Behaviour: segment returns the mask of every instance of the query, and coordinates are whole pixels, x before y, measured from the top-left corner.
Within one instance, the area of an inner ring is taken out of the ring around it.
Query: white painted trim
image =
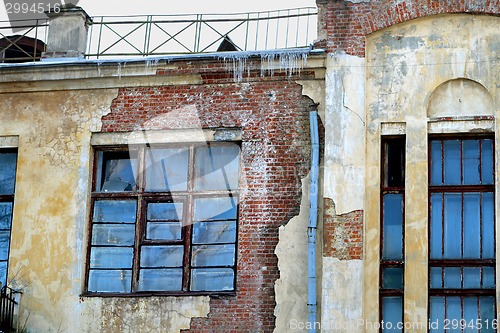
[[[18,148],[19,146],[19,137],[17,136],[0,136],[0,148]]]
[[[223,141],[241,141],[242,133],[241,129],[200,129],[178,130],[151,130],[124,132],[102,133],[93,133],[91,139],[91,145],[95,146],[112,145],[143,144],[168,143],[187,143],[200,142]]]
[[[479,120],[469,119],[458,119],[445,120],[439,119],[435,120],[431,119],[428,123],[428,134],[446,134],[463,133],[467,133],[471,132],[478,133],[485,132],[490,133],[494,133],[495,129],[495,121],[491,119],[483,119]]]
[[[382,136],[391,135],[404,135],[406,132],[406,123],[402,122],[384,122],[382,123],[381,124],[381,134]]]

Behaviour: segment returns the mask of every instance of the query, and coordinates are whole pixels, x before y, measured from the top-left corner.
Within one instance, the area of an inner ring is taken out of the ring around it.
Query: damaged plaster
[[[135,332],[129,327],[140,326],[142,331],[165,332],[164,327],[169,327],[168,333],[189,327],[191,317],[206,316],[209,311],[208,297],[198,297],[150,299],[146,302],[140,299],[90,298],[79,298],[83,285],[88,215],[88,198],[90,179],[90,148],[91,132],[101,130],[101,117],[109,112],[112,100],[117,96],[117,89],[4,94],[0,115],[0,131],[3,135],[18,136],[18,158],[16,191],[13,215],[9,272],[9,284],[23,293],[20,300],[18,327],[28,332]]]
[[[310,175],[302,179],[302,197],[299,215],[292,218],[286,225],[280,226],[279,231],[279,242],[275,250],[278,260],[278,267],[281,277],[275,282],[276,305],[274,313],[276,317],[275,333],[284,333],[291,332],[293,322],[305,323],[308,319],[307,297],[308,293],[308,227],[310,192]],[[323,81],[300,81],[296,82],[303,87],[302,94],[309,97],[311,101],[317,103],[317,110],[320,118],[324,117],[325,101],[324,85]],[[321,222],[318,226],[317,243],[317,265],[321,268]],[[321,308],[320,297],[318,297],[318,319],[320,318]],[[317,268],[316,272],[318,281],[321,281],[321,269]],[[318,211],[320,221],[322,212]],[[297,329],[293,329],[294,332],[301,332]]]
[[[275,284],[276,302],[277,304],[274,313],[276,317],[276,322],[275,333],[285,333],[291,331],[291,321],[303,322],[307,322],[308,318],[307,298],[308,288],[308,264],[307,247],[308,242],[307,231],[308,227],[309,187],[310,177],[302,178],[302,198],[299,216],[292,218],[286,225],[279,227],[279,242],[276,248],[275,252],[278,258],[278,266],[280,273],[280,277]],[[299,330],[292,330],[295,332],[302,332]]]
[[[332,217],[335,221],[343,215],[349,218],[361,214],[364,208],[365,174],[365,97],[364,93],[365,85],[365,59],[339,52],[327,56],[325,84],[326,89],[325,120],[324,185],[324,202],[332,202]],[[322,332],[361,332],[356,328],[345,326],[361,318],[363,301],[362,295],[363,271],[362,260],[354,259],[347,255],[340,258],[340,252],[332,251],[333,257],[323,255],[322,261],[321,308],[322,315],[321,322]],[[329,234],[325,225],[324,238],[324,248],[323,252],[332,250],[328,238],[334,236]],[[324,218],[325,224],[328,215],[326,211]]]
[[[327,57],[325,121],[325,142],[329,143],[325,147],[325,169],[324,194],[325,198],[330,198],[335,202],[337,214],[342,214],[363,209],[364,193],[364,176],[365,172],[364,159],[365,146],[364,139],[365,125],[364,96],[365,78],[364,59],[339,52]]]
[[[428,292],[423,292],[428,288],[428,197],[422,194],[428,192],[428,135],[435,130],[445,133],[461,133],[491,129],[490,118],[499,113],[500,97],[496,84],[500,71],[495,61],[499,48],[499,17],[460,14],[425,17],[393,26],[367,36],[366,47],[366,97],[367,123],[365,220],[363,317],[366,322],[377,322],[379,318],[378,292],[379,288],[380,204],[380,151],[382,130],[386,124],[399,124],[406,136],[405,233],[413,237],[405,237],[405,270],[404,321],[414,323],[426,323],[428,311]],[[424,326],[414,330],[418,333],[427,331]],[[375,328],[365,332],[377,332]]]

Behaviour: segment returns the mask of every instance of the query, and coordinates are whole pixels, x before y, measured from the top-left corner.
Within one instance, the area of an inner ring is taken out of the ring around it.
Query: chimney
[[[88,26],[92,21],[88,15],[81,7],[73,6],[61,6],[59,11],[51,11],[46,13],[49,18],[49,25],[48,36],[46,46],[46,52],[41,56],[45,59],[49,58],[83,58],[86,50],[87,40]]]

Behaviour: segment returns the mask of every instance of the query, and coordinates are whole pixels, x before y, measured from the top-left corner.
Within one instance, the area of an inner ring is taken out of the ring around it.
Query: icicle
[[[276,52],[261,53],[261,76],[268,74],[273,77],[275,70],[276,64],[279,64],[279,69],[282,73],[284,71],[289,77],[296,73],[300,74],[301,69],[303,68],[307,61],[308,55],[308,51],[299,51],[301,52],[293,51],[282,51]]]
[[[246,71],[248,78],[250,75],[251,67],[248,63],[248,59],[253,56],[259,55],[261,59],[260,63],[260,73],[261,77],[268,75],[273,76],[277,68],[281,72],[285,72],[290,77],[296,73],[300,74],[301,69],[305,66],[308,58],[309,50],[282,50],[278,51],[264,51],[257,54],[249,52],[238,52],[219,56],[219,59],[223,60],[227,70],[233,74],[233,78],[235,82],[241,82]]]
[[[154,59],[150,59],[146,60],[145,64],[146,68],[153,67],[157,67],[159,63],[160,59],[158,58]]]
[[[220,59],[222,58],[223,61],[227,70],[233,73],[233,80],[236,82],[241,82],[243,78],[245,70],[247,72],[247,76],[251,75],[250,74],[250,69],[247,62],[248,58],[248,54],[243,52],[240,54],[232,54],[225,56],[218,58]]]
[[[122,75],[121,69],[122,71],[122,64],[120,61],[118,64],[118,76],[120,80]]]

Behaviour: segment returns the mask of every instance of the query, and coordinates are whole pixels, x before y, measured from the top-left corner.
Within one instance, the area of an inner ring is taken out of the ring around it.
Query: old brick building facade
[[[478,322],[489,325],[497,319],[496,226],[497,115],[499,111],[500,1],[348,1],[318,0],[318,38],[313,48],[259,52],[172,56],[162,58],[97,61],[78,58],[81,45],[72,45],[65,54],[64,38],[49,37],[45,61],[30,64],[5,64],[0,69],[0,91],[3,103],[0,112],[0,202],[4,239],[8,244],[1,259],[6,284],[19,292],[15,326],[22,332],[308,332],[379,332],[381,322],[406,326],[393,332],[441,332],[440,328],[429,328],[428,321],[444,324],[446,319],[474,321],[472,331],[478,332]],[[319,210],[311,211],[313,177],[311,114],[319,113]],[[80,26],[76,36],[84,35],[85,14],[69,11],[51,21],[55,27]],[[313,227],[308,224],[311,214],[318,217],[317,242],[308,247]],[[308,281],[313,281],[317,298],[312,302]]]

